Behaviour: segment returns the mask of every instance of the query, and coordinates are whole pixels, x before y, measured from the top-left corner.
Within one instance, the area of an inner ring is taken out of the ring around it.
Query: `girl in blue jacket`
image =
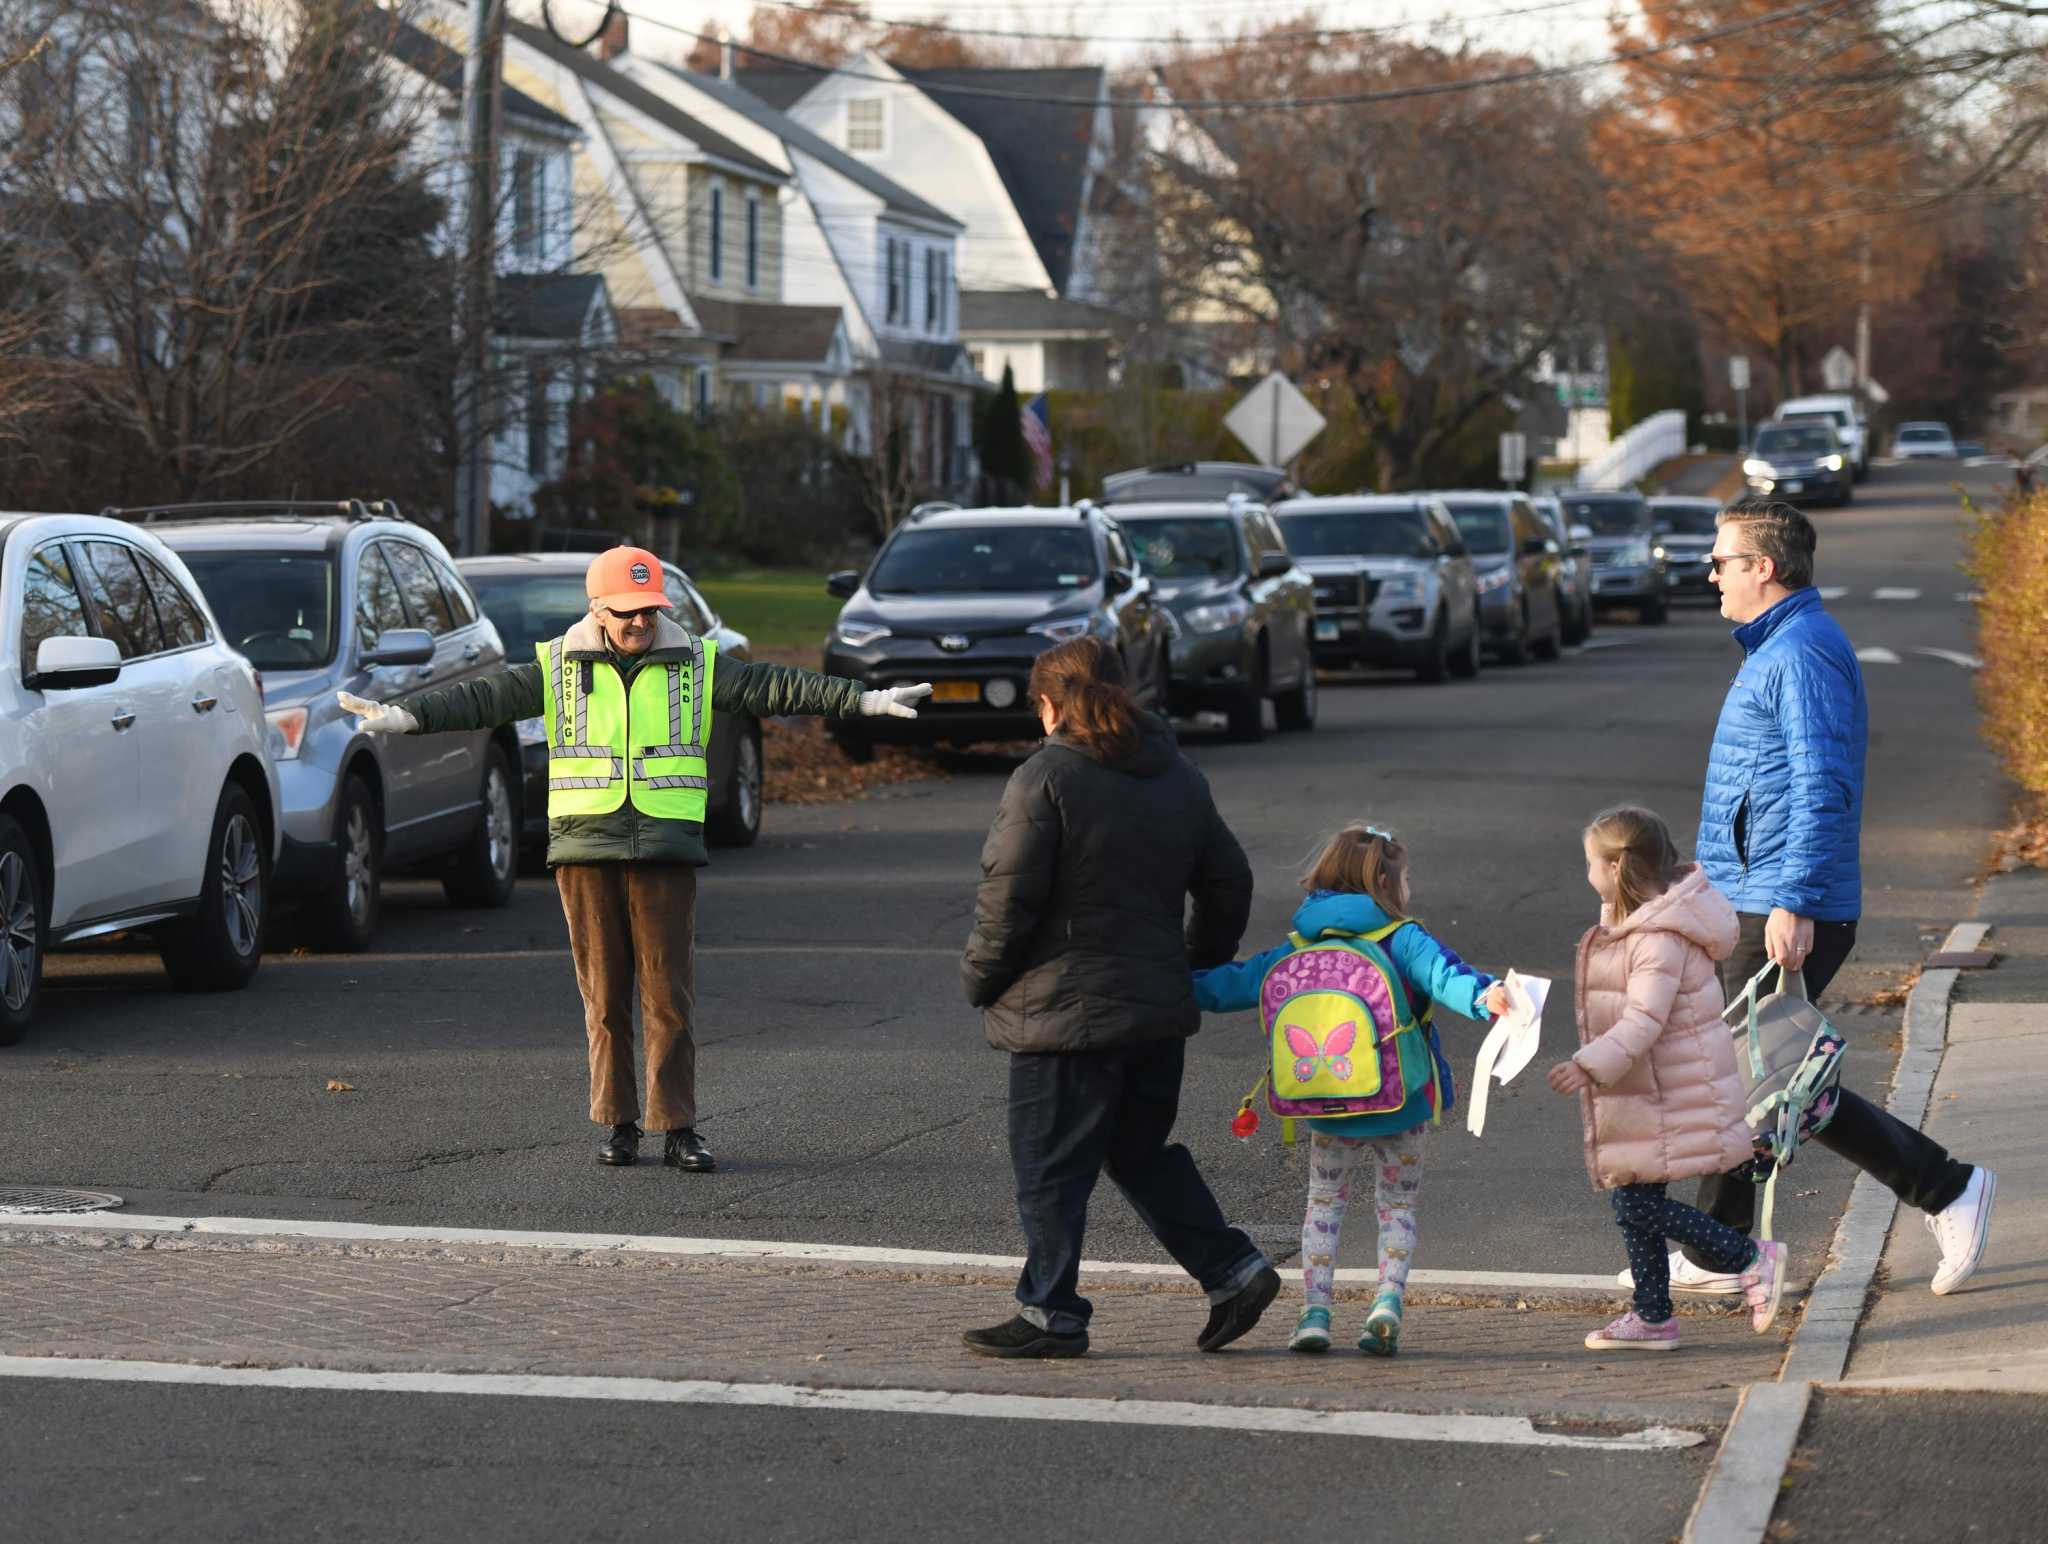
[[[1329,1349],[1335,1263],[1353,1169],[1364,1158],[1373,1164],[1379,1234],[1377,1293],[1358,1344],[1367,1353],[1391,1357],[1397,1350],[1405,1287],[1416,1234],[1415,1209],[1423,1172],[1422,1128],[1453,1106],[1455,1091],[1451,1072],[1432,1025],[1428,1031],[1434,1080],[1395,1112],[1310,1119],[1309,1190],[1301,1244],[1306,1306],[1288,1345],[1295,1352],[1320,1352]],[[1387,831],[1354,823],[1333,835],[1301,881],[1308,895],[1293,917],[1293,933],[1308,943],[1368,935],[1395,927],[1380,943],[1400,974],[1417,1013],[1434,1001],[1466,1017],[1485,1020],[1509,1007],[1505,987],[1467,964],[1406,915],[1410,894],[1406,849]],[[1297,947],[1290,941],[1244,962],[1193,973],[1197,1000],[1207,1012],[1237,1012],[1255,1007],[1268,971]]]

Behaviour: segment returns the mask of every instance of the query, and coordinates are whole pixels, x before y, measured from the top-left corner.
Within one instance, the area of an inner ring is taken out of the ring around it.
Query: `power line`
[[[1175,98],[1172,105],[1181,111],[1297,111],[1317,107],[1374,105],[1557,80],[1672,53],[1855,3],[1851,0],[1806,0],[1800,4],[1656,44],[1618,51],[1592,60],[1503,72],[1464,79],[1323,95],[1246,98]],[[736,42],[622,9],[632,21],[703,42],[728,45],[736,51],[815,74],[946,95],[1047,106],[1100,107],[1102,98],[1062,96],[959,84],[937,84],[834,67]]]

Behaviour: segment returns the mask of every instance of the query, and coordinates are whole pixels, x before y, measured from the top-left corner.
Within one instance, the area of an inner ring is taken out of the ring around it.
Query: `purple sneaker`
[[[1601,1329],[1587,1335],[1584,1343],[1590,1349],[1618,1349],[1664,1351],[1677,1348],[1680,1342],[1679,1330],[1675,1318],[1656,1324],[1647,1323],[1632,1310],[1613,1320]]]
[[[1758,1256],[1753,1264],[1741,1274],[1740,1280],[1746,1301],[1750,1309],[1753,1330],[1760,1334],[1769,1330],[1778,1312],[1784,1284],[1786,1250],[1783,1242],[1760,1242]]]

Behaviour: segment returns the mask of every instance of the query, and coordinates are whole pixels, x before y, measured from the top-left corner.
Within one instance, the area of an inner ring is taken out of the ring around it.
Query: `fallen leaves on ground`
[[[338,1078],[330,1078],[326,1084],[326,1091],[330,1093],[342,1093],[356,1091],[354,1085]]]
[[[788,720],[771,720],[763,722],[764,798],[769,803],[818,804],[856,798],[876,787],[948,775],[927,754],[910,748],[877,746],[872,762],[853,763],[827,733],[822,721],[813,717]]]
[[[1993,868],[1999,872],[2010,872],[2023,867],[2048,868],[2048,809],[2039,803],[2015,811],[2015,822],[2011,827],[1994,833]]]
[[[1857,1006],[1876,1009],[1889,1009],[1903,1006],[1920,979],[1922,972],[1920,967],[1913,967],[1902,974],[1895,985],[1878,989],[1855,1001]]]

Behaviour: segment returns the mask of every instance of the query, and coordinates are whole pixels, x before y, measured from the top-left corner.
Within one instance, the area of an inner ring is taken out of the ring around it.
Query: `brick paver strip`
[[[31,1242],[0,1232],[0,1353],[382,1370],[612,1375],[1092,1396],[1323,1408],[1514,1414],[1567,1421],[1723,1425],[1743,1385],[1777,1375],[1783,1335],[1754,1336],[1736,1313],[1687,1314],[1681,1351],[1653,1356],[1586,1352],[1581,1338],[1613,1311],[1410,1304],[1400,1357],[1386,1362],[1343,1349],[1314,1360],[1285,1352],[1295,1298],[1286,1293],[1250,1338],[1220,1355],[1193,1350],[1207,1307],[1190,1283],[1088,1286],[1096,1307],[1090,1356],[1070,1363],[1003,1363],[966,1356],[959,1333],[1010,1313],[1009,1282],[925,1273],[852,1271],[777,1262],[508,1257],[454,1258],[437,1251],[376,1253],[126,1246],[117,1242]],[[1355,1333],[1369,1298],[1358,1294],[1338,1307],[1338,1334]]]

